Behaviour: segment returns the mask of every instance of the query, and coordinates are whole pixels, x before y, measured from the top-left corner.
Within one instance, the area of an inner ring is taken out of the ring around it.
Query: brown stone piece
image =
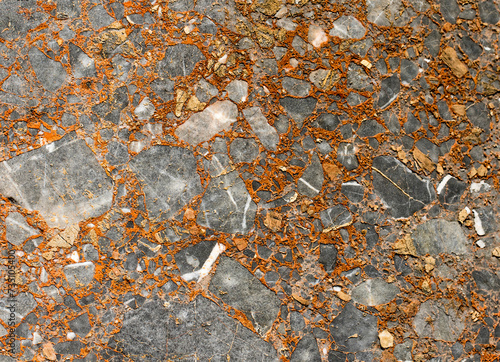
[[[455,76],[460,78],[464,76],[468,72],[468,68],[465,63],[462,62],[458,57],[455,50],[450,47],[445,47],[442,51],[440,56],[443,61],[452,71]]]

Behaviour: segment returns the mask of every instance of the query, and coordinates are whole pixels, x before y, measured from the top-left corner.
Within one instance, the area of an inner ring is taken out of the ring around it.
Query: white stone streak
[[[472,210],[472,211],[474,215],[474,225],[476,232],[479,236],[481,236],[485,235],[485,232],[483,227],[482,222],[478,213],[476,210]]]
[[[203,278],[207,276],[211,269],[213,265],[221,253],[222,253],[226,250],[226,246],[220,243],[217,243],[212,250],[209,256],[204,263],[201,269],[188,273],[183,274],[182,277],[187,282],[195,280],[198,282]]]
[[[451,175],[446,175],[439,184],[437,188],[437,194],[441,194],[441,193],[446,185],[447,183],[452,177]]]
[[[321,191],[319,190],[314,187],[309,183],[302,178],[299,178],[299,182],[300,181],[303,183],[312,190],[317,193],[318,193]]]

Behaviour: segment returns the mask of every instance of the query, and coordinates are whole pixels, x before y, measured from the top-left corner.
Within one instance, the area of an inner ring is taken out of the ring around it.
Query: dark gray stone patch
[[[379,278],[369,279],[363,282],[354,288],[351,294],[353,300],[358,303],[368,306],[373,306],[380,305],[388,303],[396,297],[400,290],[395,284],[391,284]]]
[[[69,48],[70,62],[73,72],[74,78],[92,77],[96,77],[96,71],[95,64],[94,60],[90,57],[80,48],[73,43],[69,43]]]
[[[90,332],[91,328],[90,320],[89,319],[89,314],[85,313],[68,322],[68,324],[73,332],[77,334],[79,336],[83,338]]]
[[[25,0],[21,1],[13,0],[4,0],[0,2],[0,22],[0,37],[8,41],[12,41],[19,37],[24,37],[29,30],[35,28],[48,18],[48,14],[37,11],[37,0]],[[23,15],[23,11],[27,11],[31,14],[29,20]]]
[[[477,103],[467,108],[466,112],[467,118],[471,121],[473,125],[480,128],[489,133],[490,129],[491,129],[489,112],[488,111],[486,104],[482,103]]]
[[[448,22],[452,24],[455,24],[457,18],[460,13],[460,9],[458,4],[456,0],[440,0],[440,11],[444,19]]]
[[[418,312],[413,321],[413,325],[418,336],[422,338],[431,338],[448,342],[455,342],[460,336],[465,327],[465,323],[463,313],[458,311],[456,306],[452,300],[446,299],[439,299],[437,300],[429,300],[421,304]]]
[[[481,46],[475,42],[467,35],[463,35],[460,42],[460,47],[465,54],[472,60],[476,60],[481,55],[483,50]]]
[[[290,360],[292,362],[322,362],[321,356],[319,352],[318,347],[316,340],[312,334],[306,334],[299,342],[294,350]]]
[[[155,95],[159,96],[164,102],[174,99],[174,88],[175,82],[167,78],[159,77],[157,78],[151,82],[151,86],[152,90],[157,94]]]
[[[311,84],[308,82],[300,79],[289,77],[284,77],[282,80],[282,85],[285,90],[292,96],[297,97],[304,97],[308,96],[311,89]]]
[[[104,170],[97,161],[94,154],[84,141],[76,138],[76,134],[72,132],[61,139],[45,146],[18,156],[0,163],[0,167],[5,177],[0,178],[0,193],[6,197],[11,197],[22,206],[31,211],[38,210],[49,226],[63,229],[68,225],[93,217],[99,216],[110,208],[113,196],[113,183]]]
[[[164,304],[158,299],[147,302],[140,308],[126,313],[121,331],[112,337],[107,346],[134,360],[148,361],[185,360],[218,360],[278,361],[277,353],[271,345],[263,340],[229,316],[213,302],[199,295],[192,303],[184,304],[172,301]]]
[[[447,174],[439,184],[437,189],[438,193],[438,198],[442,205],[447,209],[456,209],[458,202],[459,204],[460,199],[467,187],[467,184]]]
[[[436,57],[439,53],[441,37],[441,33],[437,30],[432,30],[426,38],[424,42],[425,47],[428,49],[431,56]]]
[[[230,306],[243,312],[252,323],[255,329],[259,334],[264,335],[270,330],[278,314],[280,302],[276,295],[264,285],[244,267],[237,262],[227,257],[221,257],[219,264],[210,284],[209,289],[213,294],[222,299],[222,301]]]
[[[108,144],[107,149],[108,151],[105,157],[109,164],[114,166],[127,163],[129,159],[129,155],[127,147],[121,143],[116,141],[112,141]]]
[[[337,205],[328,209],[321,211],[320,216],[321,214],[321,219],[324,228],[323,232],[327,232],[331,230],[335,230],[348,225],[352,223],[353,218],[349,210],[345,207],[341,205]]]
[[[22,321],[26,316],[34,310],[37,305],[37,302],[31,293],[20,293],[15,296],[15,311],[12,311],[10,307],[12,307],[12,301],[7,297],[0,299],[0,319],[4,322],[6,326],[9,326],[9,319],[12,312],[15,314],[15,321],[16,325]]]
[[[93,262],[89,261],[85,262],[66,265],[63,270],[67,281],[71,289],[75,289],[85,287],[91,283],[94,278],[95,266]]]
[[[316,105],[317,101],[314,97],[300,98],[285,97],[280,99],[280,103],[288,114],[297,124],[299,128],[301,128],[305,119],[312,114]]]
[[[491,291],[498,292],[500,289],[500,276],[492,272],[485,270],[476,270],[472,272],[472,276],[475,282],[478,289],[485,291]]]
[[[270,125],[265,117],[259,107],[251,107],[243,110],[244,116],[254,132],[257,136],[264,147],[269,150],[276,151],[279,140],[279,136],[275,128]]]
[[[362,201],[364,196],[364,187],[358,183],[354,181],[350,181],[350,182],[343,183],[341,187],[341,193],[345,196],[353,203],[358,203]]]
[[[316,119],[312,124],[313,127],[318,127],[324,129],[328,131],[333,131],[338,127],[340,123],[339,119],[337,115],[325,112],[322,112]]]
[[[408,85],[417,76],[419,72],[419,68],[418,65],[411,61],[407,59],[403,59],[401,62],[400,68],[400,72],[401,82]]]
[[[324,179],[324,175],[322,165],[318,156],[315,152],[312,157],[311,162],[305,170],[302,175],[297,182],[297,190],[300,194],[305,195],[311,198],[315,197],[321,190],[323,185]]]
[[[52,92],[57,91],[64,83],[67,77],[66,71],[60,62],[54,60],[48,57],[37,48],[34,47],[29,50],[29,59],[37,78],[42,84],[44,88]]]
[[[248,233],[254,224],[256,211],[256,206],[247,190],[243,181],[239,176],[237,172],[231,172],[212,179],[202,199],[199,213],[197,219],[197,224],[216,230],[229,233],[239,233],[244,234]]]
[[[176,45],[167,47],[164,58],[160,61],[159,66],[160,70],[168,77],[189,76],[192,72],[196,64],[200,61],[206,59],[205,57],[197,46],[189,44],[178,44]]]
[[[245,162],[251,163],[258,157],[259,153],[259,147],[257,143],[254,139],[250,138],[240,138],[240,137],[233,140],[230,146],[230,155],[234,163],[238,163]]]
[[[375,191],[388,206],[391,210],[393,218],[404,218],[408,217],[428,204],[435,199],[435,192],[429,180],[422,180],[402,163],[398,160],[390,156],[379,156],[374,159],[372,167],[373,184]]]
[[[90,9],[88,13],[88,17],[94,30],[98,30],[109,25],[115,21],[115,19],[108,14],[105,8],[101,5],[97,5]]]
[[[468,241],[459,223],[455,221],[448,221],[441,219],[433,219],[417,226],[417,227],[412,234],[412,239],[418,255],[424,255],[428,254],[435,255],[442,253],[461,255],[467,253],[467,247]]]
[[[130,166],[142,183],[146,197],[146,204],[150,217],[154,219],[167,219],[172,217],[185,205],[190,202],[192,198],[202,192],[201,181],[197,171],[197,163],[191,151],[179,147],[159,146],[154,146],[149,149],[140,153],[129,162]]]
[[[357,309],[352,303],[348,303],[330,325],[330,332],[340,351],[351,352],[355,352],[364,351],[370,349],[377,339],[377,318],[369,314],[366,314]]]
[[[401,88],[399,79],[397,75],[393,75],[390,77],[382,79],[380,93],[378,94],[377,107],[380,109],[384,109],[390,105],[398,96]]]
[[[500,19],[500,15],[496,7],[494,2],[490,0],[488,0],[478,4],[479,12],[480,17],[483,22],[491,24],[497,24]]]
[[[375,120],[374,119],[371,119],[363,121],[356,133],[359,137],[372,137],[385,132],[385,128],[379,123]]]
[[[197,244],[189,247],[184,248],[175,254],[175,262],[181,273],[182,278],[188,281],[194,280],[198,279],[198,275],[194,272],[202,268],[203,265],[210,255],[210,254],[216,243],[215,241],[203,240]]]
[[[336,247],[332,244],[320,244],[320,255],[318,261],[323,267],[325,271],[325,272],[329,273],[333,271],[336,265],[338,252]]]

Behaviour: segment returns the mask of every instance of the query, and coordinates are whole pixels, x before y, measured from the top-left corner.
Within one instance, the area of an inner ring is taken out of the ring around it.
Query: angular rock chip
[[[21,322],[23,318],[33,311],[37,305],[37,303],[35,299],[31,293],[21,293],[15,296],[15,303],[12,302],[12,300],[6,297],[0,299],[0,319],[4,322],[6,326],[9,326],[9,321],[11,313],[15,313],[15,321],[16,325]]]
[[[246,162],[251,163],[258,157],[259,153],[259,145],[254,139],[250,138],[241,138],[239,137],[234,139],[230,146],[230,155],[234,163]]]
[[[396,297],[400,290],[396,285],[388,283],[382,279],[378,278],[373,279],[369,279],[363,282],[354,288],[351,294],[353,300],[358,303],[368,306],[375,306],[384,304],[388,303]]]
[[[343,15],[332,23],[333,27],[330,31],[328,35],[338,37],[342,39],[360,39],[364,37],[366,30],[362,23],[353,16],[347,16]]]
[[[372,345],[377,341],[377,318],[369,314],[366,314],[357,309],[352,303],[348,303],[330,325],[330,332],[340,351],[351,352],[357,352],[371,349]]]
[[[88,13],[88,17],[91,23],[93,29],[96,30],[100,29],[109,25],[115,21],[115,19],[108,14],[105,8],[101,5],[97,5],[90,9]]]
[[[321,190],[323,186],[324,179],[324,175],[322,165],[318,156],[315,152],[312,157],[311,162],[305,170],[302,175],[297,182],[297,190],[300,194],[305,195],[311,198],[315,197]]]
[[[305,119],[313,112],[317,102],[316,98],[310,97],[300,99],[289,97],[285,97],[280,99],[280,103],[291,118],[298,124],[299,128],[301,128]]]
[[[209,257],[216,243],[215,241],[208,240],[204,240],[193,246],[187,247],[181,250],[175,254],[175,263],[179,269],[183,278],[188,281],[197,279],[199,277],[194,272],[202,268],[205,262]]]
[[[400,91],[400,84],[399,79],[397,75],[393,75],[393,76],[383,79],[381,83],[381,87],[380,92],[378,97],[377,106],[379,109],[383,109],[390,105],[393,101],[397,98]]]
[[[294,350],[290,360],[292,362],[305,362],[303,361],[312,362],[322,362],[321,356],[319,352],[318,347],[316,340],[312,334],[306,334],[299,342]]]
[[[129,164],[132,169],[137,175],[143,185],[146,198],[146,205],[150,217],[154,219],[167,219],[172,217],[195,196],[202,192],[201,181],[197,171],[197,164],[192,152],[186,149],[178,147],[160,146],[154,146],[149,149],[140,153],[131,160]]]
[[[343,183],[341,186],[341,193],[346,196],[349,200],[350,202],[354,203],[358,203],[362,201],[364,196],[364,187],[355,181],[351,181],[349,182]]]
[[[320,256],[318,260],[318,261],[324,268],[325,272],[329,273],[333,271],[336,265],[338,252],[336,247],[332,244],[320,244]]]
[[[343,227],[347,226],[351,224],[353,220],[352,216],[349,210],[345,207],[341,205],[336,205],[331,208],[321,211],[320,216],[324,227],[323,232],[328,232],[332,230],[336,230]]]
[[[242,311],[245,315],[252,323],[256,331],[263,336],[270,330],[278,314],[280,301],[276,295],[263,284],[244,267],[239,263],[227,257],[222,257],[217,268],[216,272],[211,281],[209,289],[215,295],[221,298],[223,302],[238,310]]]
[[[69,47],[70,63],[72,68],[74,77],[77,78],[90,77],[94,77],[97,75],[94,60],[90,57],[80,48],[74,44],[70,42]]]
[[[495,6],[494,2],[490,0],[489,0],[481,2],[478,6],[480,18],[483,22],[491,24],[496,24],[500,21],[500,16],[499,12]]]
[[[48,14],[46,13],[37,11],[37,0],[25,0],[21,1],[13,0],[4,0],[0,2],[0,23],[0,38],[4,39],[8,41],[12,41],[19,37],[19,36],[24,37],[27,31],[36,27],[48,18]],[[29,20],[27,20],[27,16],[24,14],[29,14]]]
[[[450,175],[446,175],[443,179],[439,184],[437,188],[438,197],[439,201],[443,204],[444,208],[449,209],[456,209],[456,204],[458,204],[462,195],[467,188],[467,184],[455,178]]]
[[[401,0],[367,0],[367,20],[374,23],[379,26],[389,26],[393,25],[398,26],[403,26],[407,24],[410,18]],[[425,8],[426,1],[423,1],[424,4],[420,5],[420,6]]]
[[[60,62],[53,60],[48,57],[37,48],[34,47],[29,50],[29,59],[32,66],[38,79],[44,88],[52,92],[57,91],[64,83],[67,77],[66,71]]]
[[[491,122],[488,110],[486,104],[482,103],[477,103],[466,108],[466,112],[467,118],[471,121],[474,126],[482,129],[487,132],[489,132],[491,128]]]
[[[401,82],[404,84],[408,84],[417,76],[419,72],[419,68],[418,65],[411,61],[407,59],[403,59],[401,62],[400,68],[400,72]]]
[[[448,22],[452,24],[455,24],[457,18],[460,13],[460,8],[456,0],[440,0],[440,11],[444,19]]]
[[[289,77],[284,77],[282,80],[282,85],[285,90],[292,96],[297,97],[304,97],[308,96],[311,88],[311,84],[303,80],[295,78]]]
[[[350,171],[356,169],[359,165],[357,157],[355,153],[355,149],[353,144],[349,143],[340,143],[337,150],[337,159],[346,169]]]
[[[133,360],[149,361],[186,360],[234,360],[279,362],[277,352],[270,344],[229,316],[218,306],[213,302],[199,295],[195,300],[187,304],[171,301],[166,307],[158,298],[147,302],[137,310],[132,310],[126,313],[123,322],[123,326],[120,332],[111,337],[108,345],[111,349],[119,350]]]
[[[110,208],[113,196],[113,184],[111,179],[97,161],[94,154],[84,141],[76,138],[76,134],[72,132],[61,139],[45,146],[18,156],[0,163],[4,177],[0,178],[0,193],[6,197],[11,197],[27,210],[38,210],[49,226],[64,229],[67,225],[77,223],[88,218],[99,216]]]
[[[436,255],[441,253],[461,255],[467,253],[467,247],[468,241],[459,223],[455,221],[452,222],[441,219],[433,219],[417,226],[411,236],[418,255],[423,255],[427,254]]]
[[[28,224],[23,216],[17,212],[12,212],[8,214],[5,220],[6,228],[6,237],[9,242],[14,245],[18,246],[22,244],[26,239],[39,233],[40,232],[33,228]]]
[[[404,218],[408,217],[428,204],[435,199],[435,192],[429,180],[422,180],[408,168],[398,160],[390,156],[379,156],[374,159],[372,167],[373,184],[375,191],[388,206],[391,210],[393,217],[398,218]]]
[[[279,140],[279,136],[275,128],[270,125],[259,107],[251,107],[243,110],[243,114],[250,125],[252,129],[266,149],[276,151]]]
[[[318,88],[326,91],[331,90],[336,83],[340,80],[340,74],[336,71],[332,69],[319,69],[310,73],[309,80]]]
[[[64,273],[69,286],[73,289],[84,287],[90,284],[94,277],[95,270],[95,266],[93,262],[88,261],[88,262],[77,263],[68,265],[64,267]]]
[[[451,47],[447,46],[442,51],[440,57],[443,61],[451,70],[456,77],[460,78],[464,76],[468,71],[467,65],[460,60],[455,50]]]
[[[153,115],[155,111],[155,107],[149,99],[148,97],[145,97],[137,107],[135,108],[134,113],[139,120],[149,120]]]
[[[226,91],[228,92],[228,96],[233,102],[237,103],[241,103],[246,101],[248,96],[248,84],[246,81],[238,80],[233,80],[233,81],[229,83],[226,87]]]
[[[486,270],[476,270],[472,272],[472,276],[475,282],[478,289],[486,291],[490,290],[499,292],[500,288],[500,276]]]
[[[418,312],[413,321],[414,328],[419,337],[427,338],[431,338],[448,342],[455,342],[460,336],[465,327],[465,323],[463,313],[459,312],[453,300],[445,299],[440,299],[438,300],[429,300],[421,304]]]
[[[197,219],[198,224],[209,228],[228,233],[239,233],[244,234],[248,233],[254,224],[256,210],[256,206],[247,190],[243,181],[239,176],[237,172],[230,172],[212,180],[202,198],[200,209]]]
[[[68,324],[72,331],[76,333],[79,336],[83,338],[90,332],[91,328],[91,326],[88,313],[85,313],[68,322]]]
[[[196,64],[200,61],[206,59],[197,46],[189,44],[179,44],[167,47],[164,58],[159,62],[159,69],[166,74],[167,77],[189,76],[192,73]]]
[[[218,133],[229,128],[230,125],[235,122],[238,114],[238,110],[236,105],[230,101],[218,101],[208,107],[204,110],[193,115],[184,123],[178,127],[175,133],[182,140],[194,146],[204,141],[208,140]]]

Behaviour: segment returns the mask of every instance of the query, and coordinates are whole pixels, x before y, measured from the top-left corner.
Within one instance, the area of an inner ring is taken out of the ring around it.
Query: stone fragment
[[[107,148],[108,152],[105,157],[108,163],[114,166],[124,164],[128,162],[129,158],[129,153],[127,147],[121,143],[116,141],[112,141],[108,143]]]
[[[168,77],[188,76],[193,72],[194,68],[199,61],[206,59],[197,46],[190,44],[179,44],[167,47],[164,58],[159,62],[159,70],[164,73]]]
[[[460,336],[465,327],[465,323],[463,313],[458,310],[453,300],[442,298],[444,299],[433,300],[429,300],[421,304],[418,312],[413,321],[413,325],[418,336],[422,338],[431,338],[448,342],[455,342]]]
[[[202,198],[200,208],[197,219],[198,224],[221,232],[247,234],[253,226],[256,213],[256,206],[248,192],[243,181],[239,176],[237,172],[231,172],[212,179]]]
[[[134,115],[140,120],[145,121],[149,120],[151,118],[155,111],[155,107],[151,102],[148,97],[145,97],[135,109],[134,111]]]
[[[258,0],[256,4],[256,9],[262,13],[269,16],[273,16],[279,11],[282,5],[282,4],[281,0]]]
[[[356,169],[359,165],[354,145],[350,143],[340,143],[337,150],[337,160],[349,171]]]
[[[478,4],[479,14],[482,21],[489,24],[493,24],[494,25],[498,23],[500,19],[500,15],[499,12],[496,7],[494,2],[490,0],[487,0],[482,2]]]
[[[64,229],[67,225],[77,223],[88,218],[99,216],[110,208],[113,196],[113,183],[97,161],[94,154],[83,140],[76,139],[76,133],[72,132],[61,139],[45,146],[9,159],[0,163],[0,167],[5,177],[0,178],[0,192],[3,196],[12,198],[22,206],[31,211],[38,210],[49,226]]]
[[[379,156],[374,159],[372,167],[373,184],[375,191],[388,206],[391,210],[393,217],[398,218],[404,218],[408,217],[428,204],[435,199],[435,192],[429,181],[421,179],[403,164],[398,160],[390,156]]]
[[[474,41],[467,35],[463,35],[460,42],[460,47],[465,54],[472,60],[474,60],[478,59],[480,55],[481,55],[483,50],[481,46]]]
[[[472,276],[475,282],[478,289],[485,291],[496,291],[500,290],[500,275],[496,275],[496,274],[487,270],[476,270],[472,272]]]
[[[458,4],[456,0],[440,0],[440,10],[441,14],[446,21],[452,24],[455,24],[457,18],[460,13],[460,9]]]
[[[383,330],[383,331],[378,334],[380,335],[378,335],[381,347],[384,349],[390,348],[394,346],[394,338],[392,334],[387,330]]]
[[[278,314],[280,302],[276,295],[266,287],[242,265],[235,261],[227,257],[222,257],[217,268],[216,272],[211,281],[209,289],[213,294],[221,298],[223,302],[238,310],[242,311],[245,315],[252,323],[256,331],[263,337],[270,330]]]
[[[486,207],[477,208],[473,210],[474,218],[474,226],[477,234],[481,236],[492,232],[496,231],[498,228],[494,211],[491,207],[485,206]]]
[[[79,337],[85,338],[91,330],[91,326],[88,313],[85,313],[81,315],[68,322],[68,324],[72,331],[76,333]]]
[[[321,190],[323,185],[324,179],[324,175],[322,165],[318,156],[315,152],[312,157],[311,162],[307,167],[297,182],[297,190],[300,194],[305,195],[311,198],[315,197]]]
[[[367,0],[367,20],[374,23],[379,26],[403,26],[407,24],[410,18],[401,0]],[[424,1],[420,6],[425,8],[426,2]]]
[[[67,228],[56,235],[46,244],[50,247],[61,248],[70,248],[74,243],[78,235],[80,228],[78,224],[74,224],[67,227]]]
[[[461,255],[467,253],[467,239],[459,223],[454,221],[452,222],[441,219],[432,219],[422,224],[418,225],[412,234],[412,239],[418,255],[424,255],[426,254],[437,255],[441,253]]]
[[[374,119],[371,119],[363,121],[356,133],[359,137],[372,137],[382,133],[385,133],[385,128],[379,123],[375,120]]]
[[[466,109],[466,113],[467,117],[472,123],[476,127],[478,127],[485,131],[489,132],[491,128],[491,123],[489,114],[488,110],[486,106],[487,105],[482,102],[468,106]]]
[[[310,83],[300,79],[289,77],[283,77],[282,81],[282,85],[285,90],[292,96],[297,97],[304,97],[308,96],[311,89]]]
[[[460,199],[467,187],[467,184],[455,178],[450,175],[446,175],[439,184],[437,188],[438,199],[443,205],[447,209],[456,209],[458,202],[459,204]]]
[[[335,115],[330,113],[322,112],[316,119],[312,124],[313,127],[319,127],[325,130],[329,131],[333,131],[339,126],[340,122],[337,115]]]
[[[175,82],[167,78],[159,77],[152,81],[151,83],[151,87],[156,94],[157,95],[165,102],[173,99],[174,97],[174,88]]]
[[[318,261],[323,267],[326,273],[331,273],[334,269],[336,265],[338,252],[336,247],[332,244],[320,244],[320,255]]]
[[[69,52],[70,62],[73,72],[74,78],[95,77],[96,75],[95,63],[93,59],[86,54],[81,48],[70,42],[69,45]]]
[[[321,356],[319,352],[318,347],[316,340],[312,334],[308,333],[300,340],[292,354],[290,361],[293,362],[302,362],[306,361],[311,362],[322,362]]]
[[[37,78],[45,89],[55,93],[63,84],[66,81],[67,75],[66,71],[60,62],[54,60],[48,57],[37,48],[33,46],[29,51],[29,59]]]
[[[204,141],[207,141],[218,133],[229,128],[236,120],[238,114],[238,110],[236,105],[230,101],[219,101],[207,107],[204,111],[192,115],[187,121],[177,128],[176,135],[182,140],[194,146]]]
[[[341,186],[341,193],[349,199],[349,201],[355,204],[360,202],[363,200],[364,194],[364,187],[355,181],[352,181],[344,183]]]
[[[327,91],[331,90],[336,83],[340,80],[340,74],[336,71],[332,69],[319,69],[310,73],[309,80],[318,88],[322,90]]]
[[[348,303],[330,325],[330,331],[332,336],[336,343],[338,350],[346,352],[358,352],[370,349],[377,340],[377,317],[362,312],[355,307],[352,303]]]
[[[407,59],[403,59],[401,62],[400,69],[400,75],[402,84],[407,85],[409,85],[412,80],[419,74],[419,67],[413,62]]]
[[[290,97],[285,97],[279,100],[281,105],[292,119],[298,124],[299,128],[302,128],[303,123],[306,118],[311,115],[315,108],[317,101],[315,98],[311,97],[303,98],[299,99]]]
[[[233,80],[233,81],[229,83],[226,87],[226,91],[228,92],[228,96],[233,102],[237,103],[241,103],[246,102],[248,95],[248,84],[246,81],[238,80]]]
[[[104,27],[106,27],[115,21],[115,19],[108,14],[105,8],[101,5],[97,5],[90,9],[88,13],[88,17],[94,30],[98,30]]]
[[[255,106],[256,107],[247,108],[243,110],[243,114],[247,121],[250,125],[252,129],[266,149],[276,151],[279,140],[279,136],[275,128],[270,125],[259,107]]]
[[[347,16],[343,15],[332,23],[333,27],[328,34],[333,37],[338,37],[342,39],[359,39],[363,38],[366,33],[366,30],[362,23],[353,16]]]
[[[217,242],[208,240],[204,240],[194,245],[183,249],[175,254],[175,263],[181,272],[181,276],[185,281],[197,280],[199,276],[199,272],[195,273],[201,269],[215,246]]]
[[[0,299],[0,319],[4,322],[6,326],[9,326],[9,320],[11,316],[11,313],[14,313],[14,321],[16,325],[20,323],[24,318],[36,308],[37,302],[31,293],[27,292],[17,294],[14,298],[16,303],[13,303],[11,298],[6,296],[6,297]]]
[[[40,232],[33,228],[28,224],[23,216],[17,212],[12,212],[5,218],[6,230],[6,237],[9,242],[14,245],[18,246],[22,244],[26,239],[39,233]]]
[[[70,287],[70,288],[74,289],[78,288],[85,287],[91,283],[94,278],[95,266],[93,262],[89,261],[85,262],[72,264],[65,266],[63,270],[67,281]]]
[[[264,361],[279,362],[276,350],[270,344],[229,316],[215,303],[200,295],[193,301],[187,304],[171,300],[166,306],[159,299],[154,299],[145,303],[138,309],[129,311],[125,314],[121,331],[112,336],[108,344],[109,349],[118,350],[132,360],[152,361],[189,360],[199,359],[204,360],[216,359],[231,360]]]
[[[442,50],[440,58],[451,70],[456,77],[461,78],[468,72],[468,68],[466,64],[461,61],[458,57],[455,50],[452,48],[447,46]]]
[[[488,70],[484,70],[479,72],[477,78],[477,85],[476,89],[478,93],[488,96],[490,96],[500,92],[500,80],[497,75],[497,73]]]
[[[175,1],[170,1],[168,2],[168,6],[172,11],[181,12],[186,12],[192,9],[194,5],[194,1],[192,0],[173,0]]]
[[[328,41],[328,37],[322,28],[316,25],[312,24],[309,26],[308,33],[308,42],[316,48],[318,48]]]
[[[48,18],[48,13],[37,11],[37,2],[33,0],[25,0],[22,2],[15,0],[4,0],[0,2],[0,12],[3,16],[0,17],[0,38],[10,41],[16,40],[20,36],[24,38],[29,30],[35,28]],[[29,21],[25,14],[29,14]]]
[[[368,306],[375,306],[389,303],[390,301],[394,299],[399,292],[399,289],[396,285],[388,283],[384,280],[379,278],[369,279],[363,282],[354,288],[351,294],[353,300],[358,303]]]
[[[230,155],[234,163],[246,162],[251,163],[258,157],[259,153],[259,147],[257,143],[254,139],[250,138],[243,138],[239,137],[234,139],[230,146]]]
[[[150,218],[155,219],[167,219],[172,217],[187,203],[195,196],[202,192],[201,181],[197,171],[197,164],[192,152],[184,148],[165,146],[154,146],[149,149],[140,153],[129,162],[130,167],[136,174],[142,184],[146,198],[146,205]]]
[[[380,92],[378,96],[377,107],[380,109],[384,109],[390,105],[398,96],[400,91],[400,84],[399,79],[397,75],[393,75],[393,76],[383,79],[381,83],[381,87]]]
[[[196,87],[196,97],[202,102],[208,102],[214,97],[218,95],[218,89],[213,85],[202,78],[199,82]]]
[[[300,36],[296,35],[293,39],[292,42],[292,46],[301,56],[305,55],[305,53],[307,49],[307,44]]]
[[[341,228],[352,224],[353,218],[349,210],[345,207],[341,205],[337,205],[327,209],[320,212],[321,220],[323,224],[324,229],[323,230],[324,233]]]

